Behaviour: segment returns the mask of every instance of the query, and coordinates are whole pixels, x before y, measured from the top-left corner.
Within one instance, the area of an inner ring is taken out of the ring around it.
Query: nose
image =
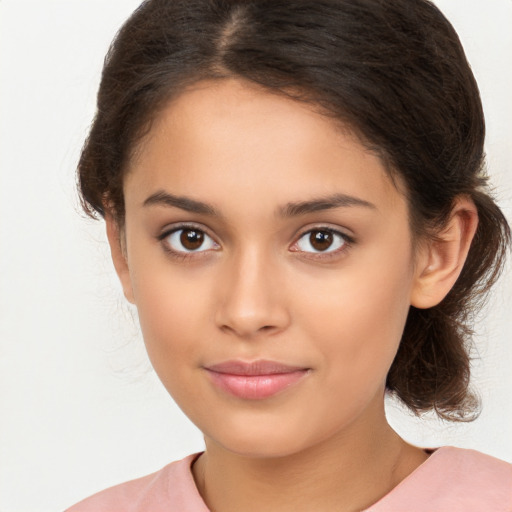
[[[244,252],[226,263],[225,271],[217,293],[216,318],[217,325],[221,330],[235,334],[240,338],[251,339],[264,333],[271,334],[283,331],[289,324],[290,318],[282,272],[271,258],[265,257],[260,251],[253,249]]]

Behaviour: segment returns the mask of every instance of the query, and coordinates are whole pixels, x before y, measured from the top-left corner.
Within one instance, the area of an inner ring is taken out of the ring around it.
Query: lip
[[[310,368],[292,366],[273,361],[261,360],[250,362],[232,360],[204,367],[214,385],[223,391],[238,398],[249,400],[262,400],[271,397],[300,382],[310,372]]]

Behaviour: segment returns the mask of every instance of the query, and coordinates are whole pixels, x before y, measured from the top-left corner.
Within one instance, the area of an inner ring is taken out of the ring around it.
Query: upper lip
[[[205,369],[213,372],[226,374],[248,376],[252,376],[278,374],[291,373],[298,371],[305,371],[310,368],[305,367],[288,365],[279,362],[267,360],[259,360],[248,362],[237,360],[231,360],[211,365],[205,366]]]

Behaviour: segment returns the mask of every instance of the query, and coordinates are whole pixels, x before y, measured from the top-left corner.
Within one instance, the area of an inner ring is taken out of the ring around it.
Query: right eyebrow
[[[190,212],[204,215],[221,217],[220,213],[216,211],[214,207],[206,203],[182,196],[178,196],[162,191],[158,191],[147,198],[143,204],[144,207],[156,205],[179,208]]]

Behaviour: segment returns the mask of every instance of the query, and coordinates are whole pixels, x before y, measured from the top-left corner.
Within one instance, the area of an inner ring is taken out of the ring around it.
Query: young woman
[[[434,410],[446,420],[465,421],[478,414],[478,402],[468,388],[470,318],[501,270],[510,232],[504,216],[487,193],[483,151],[484,120],[477,86],[454,29],[434,5],[424,0],[150,0],[143,3],[119,32],[107,57],[98,98],[97,114],[79,164],[80,187],[86,212],[105,218],[113,260],[127,299],[137,307],[145,343],[154,368],[171,396],[204,434],[206,451],[173,463],[154,474],[101,492],[72,507],[69,511],[317,511],[512,511],[512,465],[477,452],[449,447],[426,449],[409,445],[389,427],[384,412],[384,393],[394,394],[416,413]]]

